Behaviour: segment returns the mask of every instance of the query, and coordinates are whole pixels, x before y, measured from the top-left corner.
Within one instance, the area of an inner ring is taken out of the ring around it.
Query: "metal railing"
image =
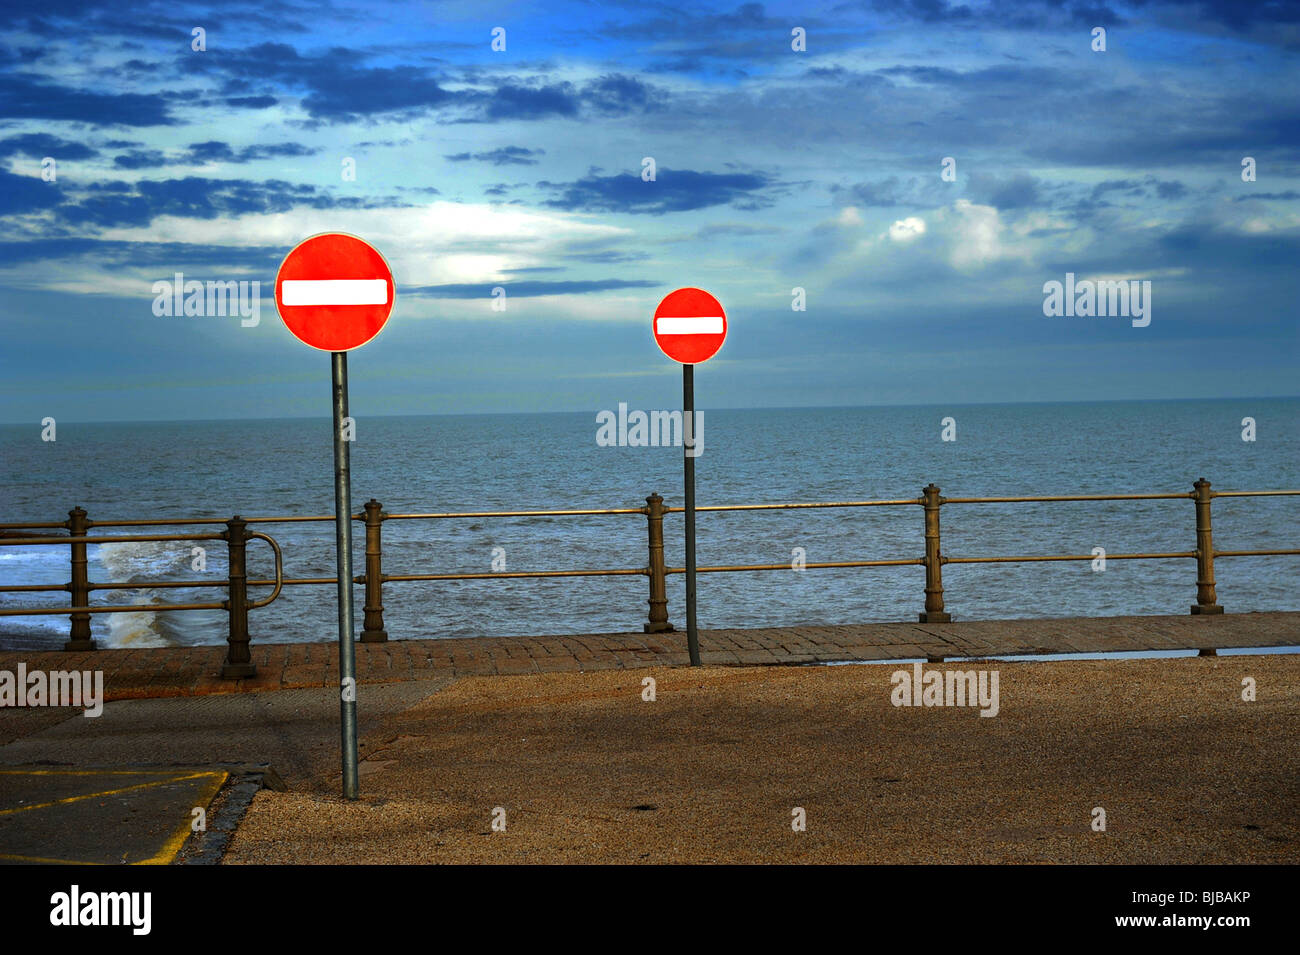
[[[77,507],[70,511],[67,523],[0,523],[0,546],[41,545],[71,545],[71,582],[64,584],[0,586],[0,592],[36,592],[69,591],[72,606],[53,608],[0,608],[0,616],[70,615],[71,627],[65,651],[96,650],[90,631],[90,614],[140,611],[142,605],[90,605],[89,598],[93,590],[146,589],[226,586],[228,598],[219,602],[143,605],[152,611],[224,609],[229,617],[228,651],[221,676],[233,678],[252,676],[256,672],[249,649],[248,611],[267,606],[279,597],[284,585],[282,554],[278,542],[268,535],[247,530],[247,522],[237,515],[229,520],[212,519],[121,521],[91,522],[84,509]],[[228,549],[228,572],[225,584],[209,580],[92,583],[87,578],[87,545],[129,542],[206,541],[226,540]],[[168,526],[225,523],[228,528],[222,533],[198,534],[88,535],[90,527]],[[271,546],[275,560],[275,578],[271,581],[247,581],[246,546],[251,539],[262,539]],[[4,532],[19,530],[28,532],[65,527],[69,535],[11,536]],[[272,584],[273,592],[260,600],[248,601],[249,585]]]
[[[606,509],[491,511],[386,514],[373,498],[352,518],[365,524],[365,571],[352,581],[365,587],[361,642],[385,642],[383,585],[398,582],[575,577],[643,576],[648,578],[648,619],[642,627],[646,633],[673,632],[667,610],[667,576],[684,573],[686,568],[665,566],[663,524],[664,515],[683,512],[683,508],[666,507],[657,492],[647,497],[645,507]],[[0,592],[68,591],[72,595],[69,607],[0,609],[0,616],[69,614],[73,625],[65,650],[94,650],[89,627],[89,614],[138,610],[141,606],[90,606],[88,597],[93,590],[225,586],[230,594],[221,603],[149,604],[149,610],[226,609],[229,617],[228,653],[221,674],[226,677],[246,677],[256,672],[249,653],[248,611],[270,604],[286,586],[336,585],[338,577],[284,578],[279,544],[268,535],[246,530],[249,523],[333,522],[333,515],[296,517],[163,519],[93,522],[80,507],[73,509],[65,523],[0,523],[0,546],[39,544],[71,544],[71,583],[0,587]],[[631,568],[445,573],[387,574],[383,571],[382,527],[388,521],[478,519],[526,517],[571,518],[609,515],[643,515],[646,519],[647,567]],[[1300,555],[1300,549],[1215,551],[1212,538],[1211,503],[1215,497],[1300,496],[1300,490],[1216,491],[1202,478],[1186,493],[1105,494],[942,498],[939,486],[928,484],[917,498],[858,501],[699,506],[697,512],[727,512],[920,506],[924,517],[924,556],[913,558],[801,563],[803,569],[921,566],[925,567],[924,608],[918,619],[926,623],[950,622],[951,614],[945,609],[942,569],[945,564],[1001,563],[1094,560],[1094,554],[948,557],[941,551],[940,512],[944,505],[1162,500],[1193,500],[1195,509],[1196,548],[1191,551],[1107,554],[1106,560],[1197,559],[1197,595],[1192,614],[1221,614],[1214,575],[1214,560],[1227,557]],[[178,541],[183,540],[226,540],[229,548],[229,574],[225,584],[203,581],[92,583],[86,577],[86,545],[122,541]],[[89,536],[90,528],[205,525],[226,524],[225,532],[213,534]],[[272,580],[247,580],[245,546],[254,537],[267,541],[274,551],[276,577]],[[697,573],[790,570],[791,563],[699,566]],[[66,529],[69,535],[6,537],[6,532]],[[274,586],[270,596],[249,602],[247,587]]]

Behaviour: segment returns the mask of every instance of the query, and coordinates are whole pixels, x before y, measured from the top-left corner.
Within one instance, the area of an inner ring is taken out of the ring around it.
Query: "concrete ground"
[[[102,651],[87,656],[156,699],[118,699],[86,719],[78,709],[0,708],[0,854],[57,860],[162,861],[193,808],[208,796],[187,775],[268,763],[288,791],[260,791],[228,841],[218,840],[228,862],[1300,862],[1300,654],[1025,663],[949,660],[926,670],[995,669],[1000,673],[998,716],[982,718],[974,708],[893,707],[890,674],[911,664],[792,666],[803,656],[850,655],[874,637],[888,656],[927,649],[910,644],[911,631],[823,628],[817,633],[749,632],[728,659],[720,632],[709,634],[712,651],[732,663],[773,656],[785,666],[664,667],[679,660],[675,643],[661,653],[598,637],[562,638],[573,645],[562,654],[543,641],[467,643],[437,650],[418,666],[412,647],[372,646],[358,693],[361,724],[361,801],[340,800],[338,692],[334,685],[275,690],[299,678],[288,655],[264,692],[195,688],[162,665],[169,651]],[[1078,649],[1083,639],[1166,647],[1162,640],[1212,640],[1224,647],[1263,637],[1295,643],[1296,614],[1254,615],[1221,627],[1139,618],[1068,627],[1069,622],[950,628],[974,653],[987,628],[1001,650],[1022,641]],[[332,683],[325,645],[306,645],[313,673],[300,679]],[[231,784],[212,803],[212,813],[240,820],[229,811]],[[1243,679],[1254,680],[1257,699],[1242,700]],[[127,789],[126,771],[154,784]],[[653,701],[643,699],[645,677],[657,681]],[[794,831],[795,811],[806,817],[806,831]]]
[[[258,794],[225,854],[227,863],[625,862],[1112,863],[1294,863],[1300,860],[1300,748],[1296,744],[1300,693],[1300,657],[1275,655],[1151,660],[943,664],[926,669],[998,669],[1000,712],[984,718],[973,708],[892,706],[891,666],[669,669],[468,678],[382,715],[363,736],[362,800],[349,804],[337,796],[338,780]],[[1243,678],[1255,680],[1257,701],[1243,701]],[[657,680],[654,702],[643,700],[643,678]],[[805,811],[806,832],[792,829],[797,809]],[[1102,810],[1106,831],[1093,831]]]
[[[0,778],[0,863],[169,863],[186,849],[195,807],[211,812],[220,786],[252,765],[269,764],[279,782],[303,791],[329,792],[339,771],[339,697],[334,689],[306,689],[264,693],[110,702],[97,718],[84,718],[79,711],[53,708],[0,710]],[[451,681],[447,678],[419,683],[366,687],[360,731],[376,730],[382,716],[403,709]]]

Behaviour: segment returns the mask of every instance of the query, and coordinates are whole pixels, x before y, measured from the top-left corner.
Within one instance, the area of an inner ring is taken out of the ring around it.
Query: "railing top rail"
[[[553,517],[646,514],[646,507],[616,508],[408,513],[383,513],[383,520],[456,519],[507,517]],[[1196,491],[1167,493],[1093,494],[1026,496],[942,497],[942,503],[1022,503],[1083,501],[1188,499],[1196,497]],[[923,497],[852,501],[806,502],[697,506],[696,510],[715,512],[917,505],[925,503]],[[216,517],[125,520],[86,520],[87,528],[130,527],[156,527],[198,525],[225,525],[229,519]],[[247,524],[334,522],[334,515],[243,517]],[[1212,490],[1212,497],[1298,496],[1300,489],[1272,490]],[[68,522],[2,522],[0,531],[68,529]],[[30,543],[27,539],[8,538],[0,533],[0,543]],[[124,541],[129,538],[91,537],[90,542]],[[664,507],[664,513],[681,513],[683,507]],[[47,540],[67,542],[74,538],[55,535]],[[366,519],[364,513],[354,513],[351,518],[358,521]]]
[[[1196,491],[1173,493],[1107,494],[1028,496],[966,497],[943,497],[943,503],[1010,503],[1119,500],[1178,499],[1196,498]],[[1265,491],[1211,491],[1212,497],[1240,497],[1300,495],[1300,490],[1269,490]]]
[[[1259,496],[1289,496],[1300,495],[1300,490],[1267,490],[1265,491],[1212,491],[1212,496],[1217,497],[1236,497]]]
[[[476,512],[399,513],[395,514],[385,513],[383,517],[387,520],[418,519],[437,519],[509,517],[550,516],[613,515],[618,514],[645,514],[645,507],[636,508],[551,510],[488,511]]]
[[[923,504],[923,498],[916,498],[862,501],[821,502],[738,505],[721,505],[697,506],[695,511],[740,511],[856,507],[913,505]],[[664,507],[664,513],[679,513],[684,511],[684,507]]]
[[[1122,500],[1188,499],[1195,497],[1195,492],[1180,492],[1176,493],[1101,494],[1058,495],[1036,496],[943,497],[943,503],[1019,503]]]
[[[228,518],[191,518],[185,519],[113,520],[105,521],[88,520],[87,525],[91,527],[167,526],[177,526],[193,524],[228,524]],[[241,518],[248,524],[263,523],[334,522],[332,514],[324,516],[302,516],[256,517]],[[360,515],[352,515],[356,518]]]
[[[61,536],[57,535],[21,538],[0,537],[0,546],[39,545],[65,545],[73,543],[101,544],[106,543],[134,542],[184,541],[189,540],[225,540],[225,534],[188,534],[184,535],[113,535],[91,536]]]
[[[87,519],[85,523],[88,528],[208,525],[226,525],[230,518],[176,518],[172,519],[109,520],[100,521]],[[334,516],[318,516],[258,517],[240,518],[249,523],[334,522]],[[0,524],[0,531],[11,530],[66,529],[68,522],[9,522]],[[354,515],[357,520],[363,515]]]

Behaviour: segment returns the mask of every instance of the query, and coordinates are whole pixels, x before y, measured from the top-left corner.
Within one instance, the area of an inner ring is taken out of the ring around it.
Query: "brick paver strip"
[[[944,624],[877,623],[858,625],[700,631],[702,661],[720,665],[798,664],[839,661],[882,661],[934,656],[956,659],[982,656],[1136,650],[1184,650],[1300,646],[1300,611],[1204,616],[1164,616],[956,622]],[[490,674],[507,675],[686,664],[686,634],[678,631],[659,634],[641,633],[407,640],[357,645],[358,678],[361,683],[391,683],[445,675]],[[338,678],[337,650],[333,641],[313,644],[253,644],[252,656],[259,668],[255,677],[228,681],[218,676],[226,651],[225,645],[79,652],[0,652],[0,670],[14,671],[20,661],[30,670],[103,669],[106,700],[182,696],[334,685]]]

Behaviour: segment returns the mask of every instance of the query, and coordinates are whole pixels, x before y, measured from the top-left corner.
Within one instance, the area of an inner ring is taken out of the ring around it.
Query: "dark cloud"
[[[165,215],[203,220],[226,216],[280,213],[300,206],[319,209],[388,207],[409,205],[390,197],[361,198],[355,197],[336,197],[312,185],[296,184],[280,180],[256,181],[187,177],[182,179],[147,180],[132,184],[129,189],[79,197],[58,207],[55,211],[63,221],[75,226],[146,226],[159,216]]]
[[[535,120],[551,116],[576,116],[579,108],[579,99],[571,83],[562,83],[534,88],[510,84],[498,87],[491,97],[486,110],[487,117],[492,120],[513,119]]]
[[[113,164],[116,168],[132,170],[146,168],[156,168],[166,165],[166,158],[160,150],[134,150],[114,157]]]
[[[235,152],[228,144],[220,141],[207,141],[190,144],[185,159],[192,162],[224,161],[228,162],[235,161]]]
[[[1053,134],[1030,144],[1026,150],[1033,158],[1074,166],[1164,168],[1223,163],[1236,164],[1244,156],[1275,156],[1283,163],[1300,147],[1300,110],[1292,101],[1253,95],[1243,97],[1230,89],[1224,94],[1191,101],[1154,94],[1146,99],[1141,119],[1128,123],[1115,123],[1115,94],[1107,93],[1079,100],[1083,105],[1072,113],[1070,123],[1057,127]]]
[[[635,78],[617,74],[603,76],[585,85],[582,92],[582,99],[585,105],[593,111],[605,115],[622,115],[630,112],[641,111],[651,107],[655,93],[653,88]]]
[[[656,181],[646,182],[637,174],[603,176],[592,174],[571,183],[539,182],[539,186],[562,192],[559,198],[547,201],[544,205],[569,211],[661,214],[731,204],[739,208],[757,208],[767,204],[762,192],[773,184],[767,177],[754,173],[711,173],[658,167]]]
[[[729,37],[745,33],[780,31],[789,38],[790,22],[786,19],[775,19],[767,17],[763,3],[743,3],[731,12],[717,13],[695,13],[686,8],[674,9],[671,14],[631,23],[607,23],[597,30],[603,36],[644,41],[659,41],[679,39],[694,41],[702,37]]]
[[[12,48],[0,46],[0,66],[27,65],[36,62],[48,54],[49,50],[36,47],[26,47]]]
[[[216,161],[234,163],[244,163],[264,159],[308,156],[316,154],[320,150],[307,147],[299,143],[257,144],[245,147],[236,151],[229,144],[216,140],[191,144],[182,160],[188,162],[205,162]]]
[[[460,111],[462,122],[490,122],[578,116],[582,111],[601,116],[621,115],[651,108],[659,96],[656,90],[640,80],[620,74],[607,74],[579,86],[568,82],[532,83],[510,78],[492,84],[488,73],[480,74],[490,85],[448,90],[443,84],[446,78],[438,69],[416,65],[372,66],[365,63],[371,52],[337,47],[307,54],[283,42],[269,42],[246,48],[223,50],[220,56],[187,57],[179,62],[184,70],[214,78],[228,104],[260,109],[274,104],[287,92],[299,93],[303,107],[313,120],[330,123],[361,121],[392,113],[416,115],[447,109]],[[472,68],[464,76],[481,78]]]
[[[906,185],[895,175],[882,180],[859,183],[847,187],[836,185],[829,187],[832,195],[849,205],[872,207],[890,207],[898,205],[903,201],[903,197],[913,191],[914,183]]]
[[[444,156],[448,161],[461,162],[472,160],[490,163],[495,166],[512,165],[536,165],[539,161],[533,157],[544,155],[545,151],[540,149],[533,150],[517,146],[504,146],[496,149],[475,153],[466,152]]]
[[[1005,178],[1000,178],[983,174],[974,174],[970,180],[970,192],[977,201],[1004,210],[1032,207],[1040,204],[1040,182],[1033,177],[1028,175],[1016,175]]]
[[[1189,193],[1184,183],[1177,180],[1161,180],[1153,175],[1149,175],[1140,180],[1130,179],[1103,180],[1092,188],[1090,198],[1095,201],[1102,200],[1108,193],[1118,193],[1129,198],[1156,198],[1170,200],[1182,198]]]
[[[9,137],[0,141],[0,157],[19,155],[40,158],[51,156],[57,159],[87,159],[97,156],[98,152],[82,143],[66,140],[53,135],[41,133],[31,133]]]
[[[1029,67],[1007,64],[998,65],[965,71],[927,66],[893,66],[875,71],[876,75],[888,78],[902,78],[921,85],[954,87],[973,94],[1005,96],[1012,95],[1023,96],[1027,90],[1039,94],[1053,90],[1078,90],[1079,79],[1068,71],[1034,66]]]
[[[1293,190],[1289,190],[1279,193],[1257,193],[1239,196],[1234,199],[1235,202],[1252,201],[1258,200],[1265,201],[1288,201],[1300,199],[1300,192]]]
[[[693,55],[676,57],[671,59],[656,61],[646,66],[646,73],[675,73],[692,74],[706,72],[706,63],[702,57]]]
[[[228,105],[237,108],[260,109],[265,109],[276,105],[278,101],[276,97],[267,95],[258,96],[228,97],[223,101]]]
[[[1141,195],[1143,191],[1141,183],[1137,180],[1121,179],[1114,180],[1104,180],[1093,187],[1091,194],[1092,199],[1099,199],[1108,193],[1118,191],[1128,195]]]
[[[1253,26],[1294,25],[1300,24],[1300,5],[1290,0],[1265,0],[1247,3],[1236,0],[1197,0],[1184,6],[1195,12],[1205,19],[1217,22],[1237,30],[1245,30]]]
[[[100,93],[43,81],[25,74],[0,75],[0,118],[80,121],[96,126],[126,125],[139,127],[171,125],[176,122],[168,115],[166,98],[160,95],[128,93]]]
[[[78,237],[58,237],[23,241],[0,242],[0,263],[11,265],[27,262],[46,262],[56,260],[85,259],[108,267],[157,268],[161,271],[198,268],[229,269],[262,269],[272,275],[285,254],[282,247],[213,245],[200,243],[135,242]]]
[[[1123,24],[1124,20],[1109,4],[1101,2],[1069,2],[1065,0],[993,0],[987,3],[965,3],[958,0],[867,0],[865,6],[893,20],[908,20],[929,25],[977,26],[1007,29],[1060,28],[1065,26],[1108,27]]]
[[[305,55],[289,44],[268,42],[245,48],[223,50],[220,56],[191,57],[181,61],[188,69],[224,78],[223,92],[229,97],[253,101],[254,108],[261,108],[263,98],[272,98],[271,84],[287,89],[304,91],[302,104],[312,118],[328,122],[354,121],[393,112],[421,112],[456,101],[459,97],[444,89],[430,70],[411,66],[375,67],[363,65],[365,53],[340,47]]]
[[[649,281],[606,279],[608,280],[535,281],[471,284],[453,284],[402,288],[402,294],[455,299],[490,298],[494,287],[504,288],[508,297],[536,297],[540,296],[582,294],[632,288],[648,288],[659,287],[662,283]]]
[[[1131,273],[1138,262],[1143,269],[1179,269],[1190,277],[1170,281],[1170,285],[1190,282],[1215,286],[1225,302],[1231,302],[1236,293],[1225,290],[1228,284],[1267,291],[1271,294],[1294,298],[1294,263],[1300,256],[1300,229],[1253,233],[1229,229],[1217,223],[1193,219],[1169,230],[1145,228],[1109,230],[1105,240],[1081,254],[1073,253],[1056,261],[1044,261],[1046,273]],[[1277,315],[1277,320],[1294,324],[1290,309]],[[1253,311],[1253,317],[1264,321],[1262,313]]]
[[[44,0],[40,4],[0,3],[0,28],[25,32],[53,39],[64,39],[74,28],[96,38],[123,37],[133,41],[148,40],[177,45],[189,52],[193,27],[202,26],[208,33],[210,50],[215,37],[235,35],[239,31],[249,30],[302,33],[307,29],[304,23],[318,20],[320,13],[319,7],[293,0],[227,0],[201,5],[201,10],[185,10],[173,0],[135,0],[127,7],[96,0]]]
[[[117,168],[130,170],[163,167],[170,163],[181,164],[195,164],[211,162],[222,162],[240,164],[265,159],[305,156],[313,155],[320,151],[297,143],[257,144],[236,150],[226,143],[217,140],[192,143],[184,153],[176,157],[168,158],[161,150],[132,150],[114,158],[113,165]]]
[[[61,195],[56,184],[47,182],[38,177],[16,175],[0,170],[0,215],[4,216],[31,212],[49,208],[59,202]]]
[[[1163,199],[1176,199],[1181,198],[1187,194],[1187,188],[1181,181],[1156,181],[1155,185],[1157,197]]]
[[[487,120],[532,120],[555,116],[575,117],[583,113],[608,117],[625,115],[654,109],[663,99],[662,91],[633,77],[621,74],[606,74],[579,87],[567,82],[547,85],[531,86],[509,83],[500,85],[490,94],[483,114]]]
[[[563,258],[570,260],[593,264],[621,264],[638,261],[644,261],[650,257],[648,253],[642,252],[630,253],[612,250],[580,252],[570,252],[563,254]]]

